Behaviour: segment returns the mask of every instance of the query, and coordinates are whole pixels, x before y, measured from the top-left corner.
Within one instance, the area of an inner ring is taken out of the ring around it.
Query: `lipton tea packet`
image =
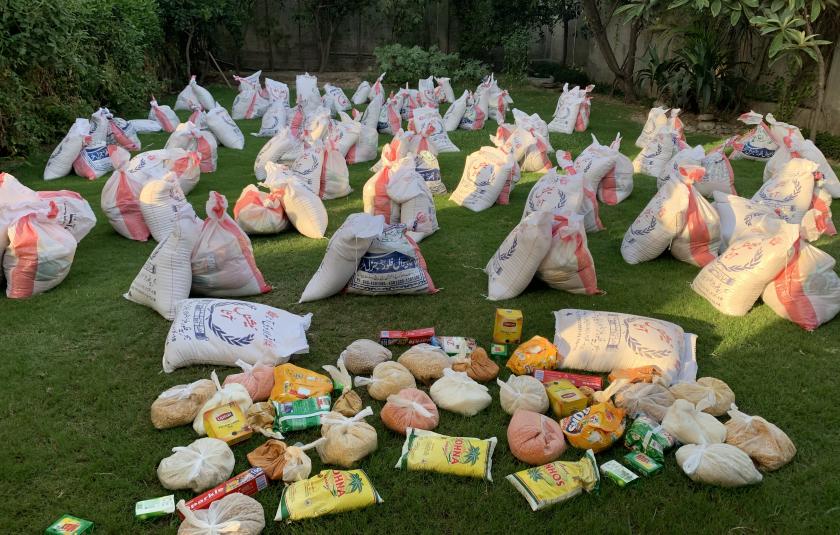
[[[549,506],[572,498],[585,491],[589,493],[597,492],[600,484],[600,475],[593,451],[588,449],[583,458],[576,462],[564,461],[556,461],[508,475],[506,478],[526,499],[533,511],[539,510]]]
[[[237,403],[233,402],[214,408],[205,412],[203,417],[205,429],[208,437],[215,438],[225,441],[229,445],[233,445],[248,439],[252,436],[253,431],[249,425],[244,413]]]
[[[497,441],[496,437],[485,439],[466,437],[450,437],[425,430],[408,427],[406,431],[406,440],[403,446],[401,455],[395,467],[399,469],[426,471],[491,480],[492,457]]]
[[[365,508],[383,502],[364,470],[357,469],[348,471],[336,470],[324,470],[311,478],[291,483],[283,491],[275,520],[289,522]]]
[[[552,409],[554,413],[558,418],[562,418],[584,409],[588,404],[588,398],[572,383],[568,380],[562,379],[550,383],[545,386],[547,395]]]
[[[609,447],[622,436],[625,428],[625,409],[616,408],[610,401],[593,405],[562,419],[560,423],[567,440],[575,447],[581,449],[591,449],[597,453]]]

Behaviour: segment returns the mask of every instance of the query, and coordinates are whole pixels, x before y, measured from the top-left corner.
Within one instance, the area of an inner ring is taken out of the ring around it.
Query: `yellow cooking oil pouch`
[[[531,468],[506,476],[506,478],[526,499],[533,511],[573,498],[585,491],[590,493],[598,491],[600,483],[600,475],[593,451],[588,449],[585,456],[576,462],[558,461]]]
[[[416,471],[427,471],[483,479],[492,481],[492,457],[497,441],[496,437],[485,439],[466,437],[450,437],[425,430],[408,427],[406,431],[406,438],[399,460],[394,468]]]
[[[295,482],[284,488],[274,521],[290,522],[365,508],[383,501],[365,472],[360,469],[346,471],[340,470],[324,470],[311,478]]]

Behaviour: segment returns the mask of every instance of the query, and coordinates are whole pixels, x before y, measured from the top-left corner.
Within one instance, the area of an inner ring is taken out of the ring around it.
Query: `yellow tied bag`
[[[274,367],[274,376],[275,382],[270,395],[270,400],[284,403],[312,397],[316,397],[330,394],[333,389],[333,381],[325,375],[291,364],[287,363]]]
[[[506,366],[514,373],[518,375],[530,374],[535,370],[548,370],[557,369],[559,362],[557,347],[544,337],[538,336],[534,337],[518,346],[509,359]]]
[[[383,502],[364,470],[357,469],[348,471],[336,470],[324,470],[311,478],[295,482],[287,486],[283,491],[275,520],[290,522],[365,508]]]
[[[401,456],[394,468],[421,471],[426,471],[491,480],[492,457],[497,441],[496,437],[481,439],[469,437],[450,437],[425,430],[408,427],[406,431],[406,440],[403,446]]]
[[[573,498],[585,491],[590,493],[599,491],[600,475],[594,454],[591,450],[587,450],[586,455],[577,462],[557,461],[511,474],[505,477],[527,500],[533,511]]]

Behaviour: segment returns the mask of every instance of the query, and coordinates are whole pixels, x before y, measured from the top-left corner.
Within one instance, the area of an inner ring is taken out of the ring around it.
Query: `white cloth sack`
[[[196,124],[191,121],[185,123],[181,123],[170,136],[163,149],[174,149],[178,148],[183,149],[189,152],[197,152],[201,155],[200,167],[200,171],[206,173],[215,171],[217,164],[217,148],[218,144],[214,135],[210,132],[199,128]]]
[[[132,119],[127,122],[138,134],[154,133],[163,131],[162,126],[156,120],[146,119]]]
[[[86,143],[86,139],[90,134],[90,123],[88,119],[80,118],[76,120],[58,146],[54,149],[49,158],[45,168],[43,176],[44,180],[51,180],[63,177],[69,174],[73,168],[73,163],[79,155]]]
[[[467,208],[475,212],[480,212],[492,206],[498,198],[509,179],[516,163],[514,155],[501,149],[490,147],[484,147],[466,157],[464,169],[460,182],[450,197],[454,203]]]
[[[294,177],[275,180],[271,179],[273,164],[268,164],[269,174],[268,182],[272,192],[280,192],[285,213],[291,223],[299,233],[309,238],[316,239],[324,238],[328,222],[328,215],[325,207],[321,199],[307,187],[305,183]]]
[[[439,408],[465,416],[473,416],[487,407],[492,401],[487,387],[470,378],[466,372],[458,372],[446,367],[443,371],[443,376],[432,384],[429,391],[430,396]]]
[[[485,268],[488,278],[488,299],[495,301],[514,298],[527,288],[552,245],[551,233],[554,213],[546,211],[537,211],[524,218],[505,239],[489,261]]]
[[[497,383],[500,389],[499,396],[501,407],[508,414],[512,415],[519,409],[526,410],[543,414],[549,409],[549,401],[545,387],[537,378],[527,375],[511,375],[506,382],[497,378]]]
[[[619,152],[621,141],[621,137],[619,133],[609,147],[615,150],[615,166],[603,176],[598,186],[597,195],[598,199],[605,204],[610,205],[615,205],[623,201],[632,193],[634,185],[634,180],[633,178],[634,170],[632,162],[627,156]]]
[[[371,84],[366,81],[362,81],[358,86],[356,90],[351,98],[353,104],[359,105],[363,104],[368,101],[368,96],[371,90]]]
[[[226,109],[220,106],[216,106],[207,112],[207,124],[210,130],[222,145],[229,148],[240,150],[244,149],[244,135],[228,113]]]
[[[148,119],[156,121],[164,131],[171,133],[175,130],[180,123],[180,119],[173,109],[167,105],[160,105],[153,97],[150,103],[150,109]]]
[[[211,503],[207,509],[191,510],[186,506],[184,500],[179,501],[177,507],[184,519],[178,529],[178,535],[256,535],[261,534],[265,526],[265,519],[264,510],[261,504],[251,497],[241,493],[232,493]]]
[[[460,123],[466,111],[467,103],[469,96],[469,91],[465,90],[459,99],[453,100],[443,117],[445,131],[449,132],[457,130]]]
[[[235,460],[234,455],[230,448],[224,441],[213,438],[201,438],[192,442],[189,446],[172,448],[173,454],[163,459],[157,467],[157,475],[162,486],[170,490],[182,490],[189,489],[196,493],[200,493],[226,481],[233,471]]]
[[[37,199],[42,202],[40,204],[49,210],[49,217],[72,234],[78,243],[95,227],[96,217],[88,202],[78,192],[67,190],[59,190],[57,191],[40,191],[36,193]]]
[[[676,399],[666,412],[661,424],[662,428],[670,434],[679,442],[683,444],[703,444],[724,443],[726,436],[726,427],[713,416],[702,410],[714,404],[713,400],[703,399],[695,405],[686,399]]]
[[[259,152],[255,160],[254,169],[255,175],[258,180],[265,180],[267,175],[266,168],[266,164],[270,163],[291,163],[302,154],[304,147],[303,141],[297,137],[293,135],[290,128],[284,127],[267,142]]]
[[[306,338],[312,315],[299,316],[262,304],[224,299],[186,299],[180,303],[167,338],[163,358],[163,370],[168,373],[178,368],[200,364],[234,366],[239,359],[251,364],[261,363],[272,367],[287,362],[292,354],[307,353],[309,348]]]
[[[194,210],[185,197],[174,172],[169,172],[161,178],[147,182],[142,188],[138,200],[143,217],[154,239],[159,242],[166,238],[175,226],[176,217],[192,218],[197,220]]]
[[[633,160],[634,172],[644,174],[655,177],[659,177],[666,168],[668,163],[673,156],[679,149],[678,138],[675,132],[668,128],[662,128],[658,132]]]
[[[763,478],[762,474],[757,470],[749,456],[737,447],[726,444],[689,444],[677,449],[676,456],[677,463],[686,475],[693,481],[727,488],[744,486],[760,483]]]
[[[600,293],[597,284],[597,278],[593,259],[588,248],[585,228],[582,216],[575,214],[566,216],[554,215],[551,230],[552,238],[551,245],[548,252],[538,267],[537,276],[552,288],[566,291],[577,294],[594,295]]]
[[[695,349],[696,335],[684,331],[680,326],[666,321],[640,316],[610,312],[563,309],[555,313],[555,332],[554,343],[560,354],[564,356],[561,367],[596,372],[609,372],[613,370],[655,365],[661,369],[666,384],[681,381],[695,381],[697,368]]]
[[[751,199],[753,201],[768,207],[788,223],[799,224],[812,203],[814,188],[814,176],[819,166],[814,162],[799,158],[795,158],[788,161],[776,176],[765,182]]]
[[[260,191],[257,186],[250,184],[244,188],[233,209],[234,218],[239,227],[249,234],[273,234],[278,233],[286,229],[289,223],[282,204],[282,194],[278,192],[271,193]]]
[[[406,226],[399,224],[386,226],[381,234],[375,238],[361,260],[346,288],[347,293],[367,295],[411,294],[433,293],[437,292],[419,247],[406,233]]]

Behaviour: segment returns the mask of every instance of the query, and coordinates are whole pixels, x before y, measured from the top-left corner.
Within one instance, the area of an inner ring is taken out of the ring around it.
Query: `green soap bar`
[[[135,506],[135,517],[139,520],[143,520],[163,516],[174,513],[175,509],[175,504],[174,495],[150,499],[137,502]]]
[[[643,453],[639,452],[631,452],[624,456],[624,459],[627,464],[643,473],[644,475],[649,476],[654,474],[661,470],[664,467]]]
[[[634,473],[626,468],[615,460],[611,460],[601,465],[600,468],[601,473],[614,482],[620,487],[624,487],[636,480],[639,477]]]
[[[63,515],[45,530],[45,535],[82,535],[89,534],[93,532],[94,523],[90,521],[70,515]]]
[[[496,343],[490,345],[490,351],[491,357],[500,358],[506,358],[508,355],[508,346],[505,344],[494,344]]]

